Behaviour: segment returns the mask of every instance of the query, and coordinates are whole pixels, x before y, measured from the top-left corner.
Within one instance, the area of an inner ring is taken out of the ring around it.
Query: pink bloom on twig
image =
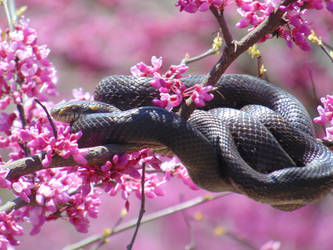
[[[156,57],[152,57],[152,62],[157,60],[158,62],[153,67],[145,65],[143,62],[139,63],[131,69],[132,73],[137,76],[152,76],[151,85],[155,88],[159,90],[160,94],[160,99],[153,99],[153,104],[159,107],[166,108],[169,112],[175,107],[179,106],[185,98],[191,97],[193,101],[197,106],[201,107],[205,105],[205,102],[209,101],[213,99],[213,95],[209,93],[212,89],[212,86],[208,86],[204,87],[197,84],[193,86],[188,88],[182,83],[181,78],[185,76],[182,75],[188,70],[187,66],[182,64],[178,65],[171,65],[169,69],[165,74],[161,74],[160,70],[162,66],[162,58],[156,59]],[[159,70],[151,70],[156,68]]]

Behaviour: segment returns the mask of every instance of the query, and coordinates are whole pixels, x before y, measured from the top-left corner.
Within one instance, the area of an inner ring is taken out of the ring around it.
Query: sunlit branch
[[[217,10],[216,8],[212,7],[209,8],[217,20],[221,29],[222,34],[224,42],[225,42],[225,46],[229,47],[229,48],[233,47],[233,39],[226,22],[223,14],[223,10]]]
[[[163,217],[183,210],[188,208],[193,207],[198,205],[227,195],[230,192],[225,192],[212,195],[208,195],[196,198],[167,208],[150,214],[143,217],[141,224],[144,224]],[[105,238],[105,234],[98,235],[92,236],[81,241],[71,245],[64,248],[64,250],[71,250],[80,249],[84,247],[100,241]],[[109,237],[116,234],[127,230],[136,226],[137,222],[137,219],[134,219],[114,229],[110,232]]]
[[[9,168],[10,170],[6,178],[10,180],[16,179],[24,175],[48,168],[62,167],[67,166],[74,166],[81,165],[80,163],[76,162],[72,156],[66,159],[65,159],[58,155],[54,155],[50,164],[48,167],[45,167],[41,164],[45,154],[43,153],[38,154],[20,159],[2,166],[5,168]],[[99,165],[104,164],[108,160],[112,159],[115,154],[121,154],[131,152],[135,152],[143,148],[147,147],[147,145],[129,144],[111,144],[109,145],[92,147],[88,149],[88,153],[84,156],[87,161],[87,164]]]
[[[181,64],[187,64],[185,65],[192,63],[196,61],[198,61],[208,56],[216,54],[218,52],[215,49],[211,48],[210,49],[203,53],[197,56],[189,58],[185,57],[181,62]]]

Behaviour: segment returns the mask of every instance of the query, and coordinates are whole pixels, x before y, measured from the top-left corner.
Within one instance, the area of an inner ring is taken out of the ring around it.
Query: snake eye
[[[71,111],[77,113],[80,111],[80,107],[75,105],[71,107]]]

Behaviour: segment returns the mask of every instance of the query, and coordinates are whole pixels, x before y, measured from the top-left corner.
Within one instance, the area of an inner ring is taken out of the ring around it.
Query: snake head
[[[52,108],[51,111],[52,116],[57,120],[62,122],[71,123],[75,121],[84,115],[94,113],[105,113],[119,111],[118,109],[111,105],[105,103],[94,101],[71,101],[69,102],[61,103]]]
[[[83,105],[82,101],[72,101],[70,102],[62,103],[58,104],[51,109],[51,115],[57,120],[63,122],[69,123],[74,121],[78,119],[83,112],[84,110],[85,105]]]

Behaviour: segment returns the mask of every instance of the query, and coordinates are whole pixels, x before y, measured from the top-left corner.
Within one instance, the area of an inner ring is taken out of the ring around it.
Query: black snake
[[[94,97],[97,102],[70,102],[58,105],[52,110],[52,114],[57,120],[71,122],[72,133],[82,130],[83,134],[79,141],[79,146],[85,147],[115,143],[163,144],[180,158],[188,170],[192,180],[201,188],[214,192],[230,191],[244,194],[255,200],[269,204],[281,210],[292,210],[318,200],[329,192],[333,184],[333,155],[329,149],[314,138],[311,119],[302,104],[291,94],[261,79],[247,75],[230,74],[222,76],[215,87],[214,99],[202,110],[195,110],[187,121],[167,110],[151,106],[152,101],[160,93],[149,84],[151,79],[128,76],[111,76],[104,79],[97,86]],[[203,81],[205,76],[192,76],[181,80],[185,85],[189,86]]]

